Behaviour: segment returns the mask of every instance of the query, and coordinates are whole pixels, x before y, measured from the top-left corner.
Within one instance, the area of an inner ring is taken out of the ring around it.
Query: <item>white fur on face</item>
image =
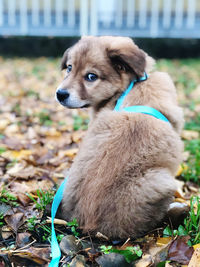
[[[75,90],[71,92],[69,92],[69,97],[67,98],[63,101],[59,101],[57,98],[57,94],[56,94],[55,95],[56,100],[62,105],[68,108],[80,108],[90,105],[90,104],[89,100],[84,100],[80,99],[80,98],[76,91]],[[59,86],[56,91],[56,93],[57,93],[58,89],[63,87]]]

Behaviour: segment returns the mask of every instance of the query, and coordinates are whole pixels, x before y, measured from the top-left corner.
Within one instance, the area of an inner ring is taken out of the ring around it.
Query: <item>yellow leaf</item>
[[[2,131],[9,125],[10,121],[7,119],[1,119],[0,122],[0,130]]]
[[[189,263],[188,267],[195,267],[200,266],[200,248],[199,248],[195,249],[195,250]]]
[[[199,244],[193,245],[193,247],[196,251],[197,248],[200,248],[200,242]]]
[[[60,137],[61,136],[61,132],[58,131],[54,128],[50,128],[52,129],[47,129],[49,130],[45,131],[45,135],[47,136],[54,137]]]
[[[65,157],[63,156],[72,157],[73,158],[77,153],[78,152],[78,148],[73,148],[63,151],[59,151],[59,155],[58,153],[59,157]]]
[[[10,150],[8,151],[7,151],[3,153],[2,152],[2,156],[7,158],[10,159],[25,159],[29,157],[32,153],[32,151],[30,150],[22,150],[18,151],[14,150]]]
[[[179,165],[178,172],[177,170],[176,176],[180,176],[183,172],[188,170],[188,166],[185,164],[181,164],[183,165]]]
[[[161,237],[157,239],[156,245],[158,246],[162,246],[167,244],[173,239],[170,237]]]
[[[174,201],[177,202],[183,203],[187,203],[188,204],[186,200],[182,198],[178,197],[176,197]],[[175,194],[175,196],[176,196],[176,195]]]
[[[83,131],[76,131],[72,134],[72,138],[73,142],[77,143],[80,142],[85,134],[85,132]]]

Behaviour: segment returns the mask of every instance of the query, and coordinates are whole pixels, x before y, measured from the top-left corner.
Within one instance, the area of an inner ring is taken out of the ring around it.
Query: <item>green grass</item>
[[[188,245],[193,246],[191,245],[199,244],[200,242],[200,198],[198,197],[191,197],[190,204],[190,209],[188,217],[184,219],[183,225],[179,225],[178,229],[177,230],[173,230],[168,226],[164,229],[163,234],[163,236],[183,236],[188,235],[190,236],[190,240],[188,241]]]
[[[1,211],[0,214],[0,227],[4,225],[4,215]]]
[[[37,190],[38,201],[32,196],[29,194],[26,195],[35,203],[37,209],[40,210],[45,210],[47,205],[48,205],[49,203],[50,205],[53,200],[55,192],[51,190],[47,191],[45,191],[41,189]]]
[[[185,149],[187,152],[188,150],[190,154],[188,159],[187,160],[188,169],[187,169],[183,172],[182,176],[185,181],[191,181],[197,183],[199,186],[200,184],[200,139],[193,139],[195,140],[185,141]]]
[[[0,147],[0,155],[6,151],[6,148],[2,147]]]
[[[50,126],[52,126],[53,122],[51,119],[49,112],[50,111],[46,109],[42,109],[42,111],[34,115],[34,116],[39,118],[39,121],[41,125]]]
[[[200,59],[185,59],[175,60],[165,59],[161,59],[157,61],[156,68],[161,71],[164,71],[170,74],[178,90],[182,90],[183,89],[185,94],[189,97],[191,92],[195,89],[196,89],[200,81],[200,75],[199,77],[200,69]],[[187,99],[190,100],[192,99]]]
[[[19,205],[17,202],[17,198],[6,190],[7,189],[3,188],[0,193],[0,204],[1,202],[9,205],[11,205],[9,206],[15,207]]]
[[[88,126],[89,120],[88,118],[84,118],[80,116],[75,116],[73,117],[74,121],[73,126],[74,131],[76,131],[80,129],[83,130],[87,130]]]
[[[200,115],[199,113],[195,116],[196,117],[188,121],[186,121],[184,129],[185,128],[186,130],[190,130],[199,131],[200,133]],[[193,109],[191,108],[190,108],[191,110]]]

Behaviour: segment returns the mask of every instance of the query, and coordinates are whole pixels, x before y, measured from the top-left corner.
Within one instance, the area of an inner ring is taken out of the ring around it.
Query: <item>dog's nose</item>
[[[57,99],[61,102],[65,100],[69,97],[69,94],[67,90],[65,89],[58,89],[56,93]]]

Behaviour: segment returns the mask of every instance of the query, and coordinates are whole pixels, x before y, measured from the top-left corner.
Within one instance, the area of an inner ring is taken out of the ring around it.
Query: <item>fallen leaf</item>
[[[20,150],[24,148],[24,144],[23,146],[22,141],[15,137],[16,138],[12,137],[5,137],[3,140],[3,142],[6,146],[8,149],[15,150]]]
[[[157,246],[161,246],[166,245],[170,242],[171,242],[172,238],[170,237],[161,237],[157,239],[156,244]]]
[[[17,195],[18,191],[20,193],[36,193],[38,189],[47,190],[49,190],[55,184],[49,180],[44,179],[44,180],[39,181],[35,180],[24,181],[20,182],[13,182],[10,186],[11,191],[16,193]]]
[[[196,251],[197,248],[200,248],[200,243],[198,244],[193,245],[193,247]]]
[[[81,130],[73,132],[72,137],[73,142],[77,143],[81,142],[81,141],[85,134],[85,131],[82,131]]]
[[[2,119],[1,117],[0,124],[0,130],[2,131],[6,129],[6,128],[10,123],[11,122],[7,119]]]
[[[61,132],[58,131],[54,128],[49,128],[51,129],[47,129],[43,132],[46,136],[51,137],[60,137],[61,136]]]
[[[22,193],[19,193],[18,191],[17,196],[18,200],[21,202],[24,207],[28,205],[31,201],[31,200],[26,194]]]
[[[183,165],[179,165],[178,172],[177,170],[176,177],[180,176],[183,172],[188,170],[188,166],[185,164],[181,164]]]
[[[199,137],[199,132],[198,131],[188,130],[183,130],[181,136],[183,139],[187,140],[198,139]]]
[[[38,175],[39,174],[38,169],[30,165],[31,166],[26,166],[26,165],[22,163],[18,163],[16,164],[11,168],[7,171],[7,174],[11,175],[13,177],[22,178],[20,179],[25,179],[32,178]]]
[[[16,255],[23,258],[27,258],[30,259],[35,262],[39,264],[44,264],[50,261],[50,247],[40,248],[42,247],[38,248],[34,247],[30,247],[30,248],[18,251],[17,252],[13,251],[13,255]]]
[[[23,233],[18,233],[16,239],[16,243],[17,247],[23,248],[21,247],[23,247],[31,242],[31,234],[27,232]]]
[[[19,212],[17,213],[16,213],[12,215],[8,215],[4,217],[4,219],[8,226],[12,229],[13,229],[14,232],[17,232],[19,227],[23,224],[24,220],[23,221],[24,213],[20,212]]]
[[[1,234],[3,239],[5,240],[9,238],[13,235],[13,232],[11,230],[7,225],[3,225],[3,227],[1,229]]]
[[[196,248],[189,263],[188,267],[196,267],[200,266],[200,248]]]
[[[169,248],[167,260],[174,261],[183,264],[189,264],[189,262],[191,258],[194,251],[194,249],[193,247],[189,247],[187,243],[190,238],[189,236],[178,236],[172,243]]]
[[[30,150],[19,150],[21,151],[14,150],[10,150],[8,151],[7,151],[3,153],[2,154],[3,157],[13,160],[16,159],[20,160],[23,159],[28,159],[29,157],[32,153],[32,151]]]
[[[61,157],[65,157],[63,156],[74,158],[76,155],[78,151],[78,148],[70,148],[72,149],[68,149],[64,151],[59,151],[58,156]]]
[[[134,266],[137,267],[148,267],[152,266],[153,262],[152,256],[148,254],[144,254],[146,255],[143,255],[141,259],[138,261],[137,262]]]

